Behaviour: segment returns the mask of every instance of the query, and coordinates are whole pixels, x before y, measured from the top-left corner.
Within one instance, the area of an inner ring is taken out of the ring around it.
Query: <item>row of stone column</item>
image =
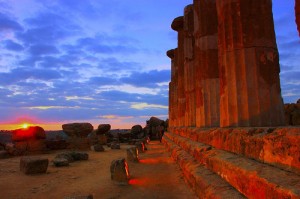
[[[178,32],[178,45],[176,49],[169,50],[167,54],[171,59],[171,81],[169,85],[169,127],[218,127],[241,126],[277,126],[284,125],[283,101],[281,95],[279,75],[279,58],[274,29],[271,0],[230,0],[194,0],[192,5],[185,6],[184,16],[175,18],[171,25],[172,29]]]

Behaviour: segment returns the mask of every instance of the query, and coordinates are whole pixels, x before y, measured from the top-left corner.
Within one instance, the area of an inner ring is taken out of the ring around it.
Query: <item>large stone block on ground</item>
[[[17,141],[23,141],[31,139],[44,139],[46,138],[46,134],[44,129],[42,127],[36,126],[29,126],[31,127],[19,129],[12,131],[12,141],[16,142]]]
[[[31,174],[35,174],[46,173],[48,167],[49,161],[47,158],[37,157],[22,157],[20,160],[20,171],[24,173],[29,175]]]
[[[144,153],[145,151],[145,146],[143,142],[139,142],[135,144],[136,148],[137,148],[139,153]]]
[[[130,147],[132,148],[128,148],[127,151],[127,160],[133,162],[139,162],[138,151],[137,147]]]
[[[62,127],[63,130],[68,136],[73,137],[85,137],[93,131],[93,126],[89,123],[71,123],[67,124],[63,124]]]
[[[111,175],[111,179],[116,183],[122,185],[127,185],[130,178],[129,169],[128,165],[125,159],[126,158],[121,158],[123,159],[117,159],[112,161],[111,164],[110,169]]]

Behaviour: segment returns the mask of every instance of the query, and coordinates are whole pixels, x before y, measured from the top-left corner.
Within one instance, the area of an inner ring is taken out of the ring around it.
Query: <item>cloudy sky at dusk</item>
[[[163,119],[167,119],[168,109],[168,83],[170,79],[170,61],[164,52],[177,46],[176,33],[169,27],[174,18],[183,14],[184,5],[190,4],[193,0],[40,0],[0,0],[0,129],[9,128],[4,124],[11,124],[25,122],[40,124],[47,129],[60,129],[61,124],[69,122],[89,122],[96,125],[103,123],[111,123],[113,128],[127,128],[135,124],[144,125],[146,120],[153,116],[157,116]],[[294,102],[300,97],[300,41],[294,20],[294,0],[273,0],[273,10],[275,22],[278,46],[280,53],[282,94],[285,103]]]

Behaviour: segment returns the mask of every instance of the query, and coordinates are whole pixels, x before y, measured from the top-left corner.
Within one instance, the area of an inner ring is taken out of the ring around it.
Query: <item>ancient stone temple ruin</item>
[[[174,19],[170,27],[178,33],[178,41],[177,48],[168,51],[167,55],[171,60],[171,81],[169,85],[169,128],[164,137],[164,142],[182,169],[185,177],[200,198],[218,197],[223,198],[300,198],[300,127],[284,127],[285,123],[283,102],[281,92],[279,75],[280,71],[279,58],[275,35],[271,0],[194,0],[192,5],[185,6],[184,15]]]

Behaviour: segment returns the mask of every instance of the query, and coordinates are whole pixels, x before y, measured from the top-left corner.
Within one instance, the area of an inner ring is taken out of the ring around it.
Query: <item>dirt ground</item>
[[[46,174],[30,176],[24,174],[19,171],[19,167],[20,157],[5,159],[0,160],[0,198],[7,199],[62,199],[66,197],[93,194],[94,199],[121,199],[125,198],[136,199],[140,198],[147,199],[193,199],[197,197],[186,184],[179,168],[170,157],[163,145],[157,141],[153,141],[147,146],[148,150],[144,153],[139,154],[140,158],[140,163],[136,163],[128,162],[131,177],[130,184],[125,186],[117,185],[112,182],[110,178],[110,164],[112,160],[123,157],[126,158],[126,148],[131,147],[130,145],[121,144],[121,150],[112,150],[106,147],[106,152],[98,152],[88,151],[89,155],[89,160],[70,163],[70,167],[54,167],[51,162],[57,153],[63,151],[57,151],[50,154],[44,154],[39,156],[47,157],[50,161]]]

